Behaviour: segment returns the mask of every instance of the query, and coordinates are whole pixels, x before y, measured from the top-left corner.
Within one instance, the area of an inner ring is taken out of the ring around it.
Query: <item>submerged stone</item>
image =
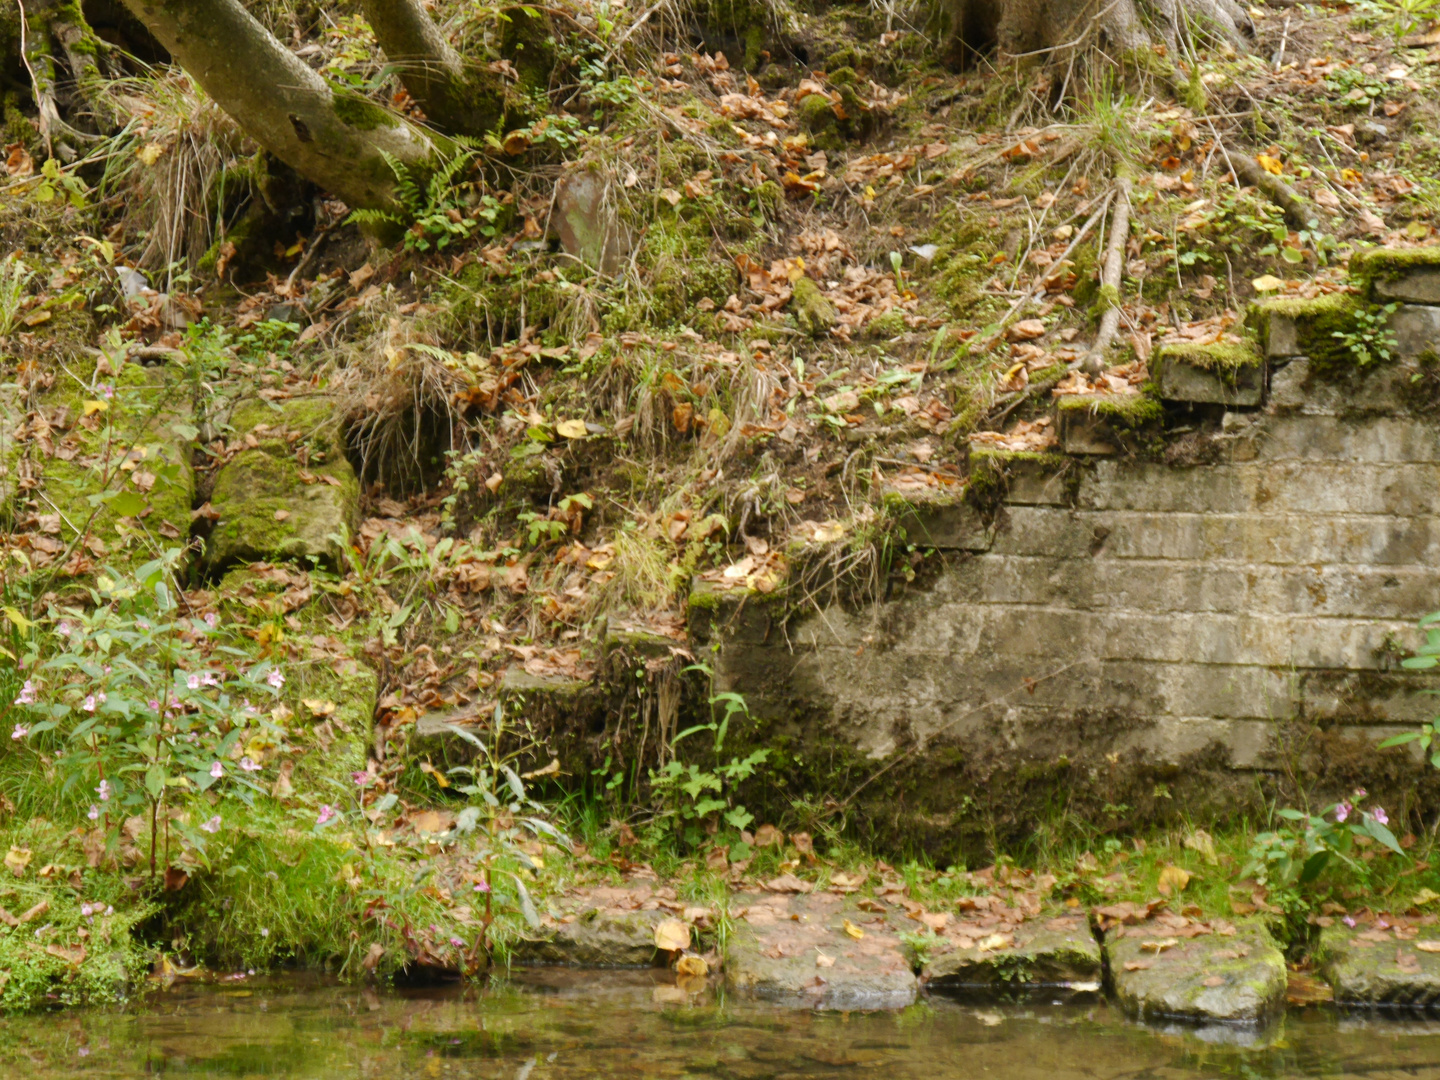
[[[511,957],[516,964],[562,964],[593,967],[650,966],[656,958],[655,927],[663,919],[673,917],[661,910],[619,912],[596,907],[581,913],[570,921],[560,921],[539,931],[536,936],[518,941],[512,946]]]
[[[1128,1013],[1144,1018],[1172,1018],[1199,1022],[1258,1023],[1282,1008],[1285,998],[1288,977],[1283,955],[1264,925],[1256,920],[1238,920],[1230,933],[1218,932],[1228,927],[1217,922],[1217,932],[1189,938],[1178,937],[1163,925],[1152,921],[1114,928],[1106,934],[1105,946],[1116,997]]]
[[[931,989],[952,990],[1024,991],[1049,987],[1085,992],[1098,992],[1103,980],[1103,953],[1084,916],[1073,914],[1023,926],[1014,932],[975,941],[947,936],[936,938],[942,943],[930,952],[922,968],[922,979]]]
[[[725,977],[729,989],[773,1001],[824,1009],[864,1010],[902,1008],[914,1002],[919,986],[898,934],[886,919],[865,914],[830,893],[739,897],[736,903],[746,908],[736,921],[726,944]]]
[[[1336,1002],[1344,1004],[1430,1006],[1440,1003],[1440,926],[1426,926],[1396,934],[1395,930],[1363,929],[1334,925],[1323,930],[1316,953],[1320,972],[1333,988]]]

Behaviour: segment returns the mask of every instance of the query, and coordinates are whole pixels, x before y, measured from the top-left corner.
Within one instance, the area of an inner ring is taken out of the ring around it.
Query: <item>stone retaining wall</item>
[[[1404,750],[1378,756],[1353,740],[1392,734],[1431,716],[1436,705],[1397,661],[1419,642],[1414,620],[1440,607],[1440,419],[1434,411],[1432,348],[1440,333],[1440,307],[1404,305],[1390,317],[1399,339],[1396,358],[1362,372],[1330,352],[1318,358],[1296,353],[1297,341],[1326,342],[1334,324],[1393,270],[1372,255],[1358,296],[1276,301],[1253,312],[1258,354],[1224,372],[1192,353],[1161,358],[1164,423],[1128,431],[1092,409],[1061,422],[1067,455],[988,455],[967,499],[946,506],[919,504],[907,509],[910,541],[937,548],[915,582],[876,606],[800,605],[761,598],[713,597],[694,622],[720,642],[719,681],[747,695],[764,739],[778,739],[797,783],[820,783],[822,758],[846,790],[810,790],[813,799],[840,801],[883,834],[916,836],[940,851],[1000,831],[1024,833],[1051,814],[1076,813],[1103,827],[1188,812],[1205,817],[1256,807],[1277,785],[1338,787],[1366,776],[1393,800],[1434,801]],[[1405,263],[1423,295],[1440,297],[1440,269]],[[1234,406],[1236,386],[1256,386],[1259,407]]]

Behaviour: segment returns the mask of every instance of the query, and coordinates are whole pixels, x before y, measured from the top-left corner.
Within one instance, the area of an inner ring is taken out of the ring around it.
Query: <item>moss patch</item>
[[[1352,254],[1349,261],[1349,271],[1352,282],[1361,296],[1367,300],[1374,300],[1374,283],[1398,280],[1418,270],[1431,269],[1440,270],[1440,244],[1404,249],[1384,248],[1370,248]]]

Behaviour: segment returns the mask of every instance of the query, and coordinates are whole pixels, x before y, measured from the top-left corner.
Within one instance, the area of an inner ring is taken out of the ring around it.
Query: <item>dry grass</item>
[[[117,143],[107,171],[107,186],[122,193],[126,230],[146,237],[137,262],[145,269],[175,269],[195,266],[225,227],[223,212],[227,194],[217,189],[222,174],[248,148],[237,124],[203,93],[188,74],[177,68],[111,83],[105,93],[118,112],[129,120]]]

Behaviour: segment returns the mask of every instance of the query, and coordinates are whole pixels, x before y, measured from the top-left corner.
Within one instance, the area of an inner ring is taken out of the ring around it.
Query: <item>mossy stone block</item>
[[[241,403],[232,414],[231,425],[240,434],[257,434],[258,446],[241,451],[219,471],[210,500],[219,517],[207,544],[206,561],[212,571],[248,561],[290,559],[337,565],[342,553],[342,537],[353,533],[358,524],[360,484],[342,450],[332,402],[322,397],[285,400],[277,409],[264,402]],[[303,442],[309,450],[308,464],[303,467],[295,454],[295,445]],[[290,432],[301,436],[292,442]]]
[[[968,939],[958,941],[947,935],[926,960],[921,974],[930,989],[969,991],[981,989],[1022,992],[1044,988],[1062,988],[1088,993],[1099,992],[1103,979],[1103,960],[1101,948],[1091,931],[1084,914],[1052,918],[1019,928],[1010,943],[997,948],[983,948]]]
[[[1152,368],[1160,397],[1165,400],[1233,406],[1258,406],[1264,397],[1265,365],[1261,357],[1248,346],[1228,343],[1164,345],[1158,350]]]
[[[1364,300],[1377,303],[1400,302],[1422,304],[1440,304],[1440,244],[1407,249],[1375,248],[1357,252],[1350,257],[1349,267],[1351,278]]]
[[[1278,297],[1251,304],[1246,321],[1256,334],[1266,357],[1274,358],[1304,355],[1324,363],[1344,350],[1332,334],[1353,330],[1358,303],[1355,297],[1347,293],[1335,293],[1312,298]]]
[[[1066,395],[1058,403],[1058,429],[1062,448],[1066,454],[1085,455],[1110,455],[1132,448],[1136,433],[1145,428],[1157,426],[1163,421],[1163,409],[1159,402],[1148,394],[1124,395]]]

